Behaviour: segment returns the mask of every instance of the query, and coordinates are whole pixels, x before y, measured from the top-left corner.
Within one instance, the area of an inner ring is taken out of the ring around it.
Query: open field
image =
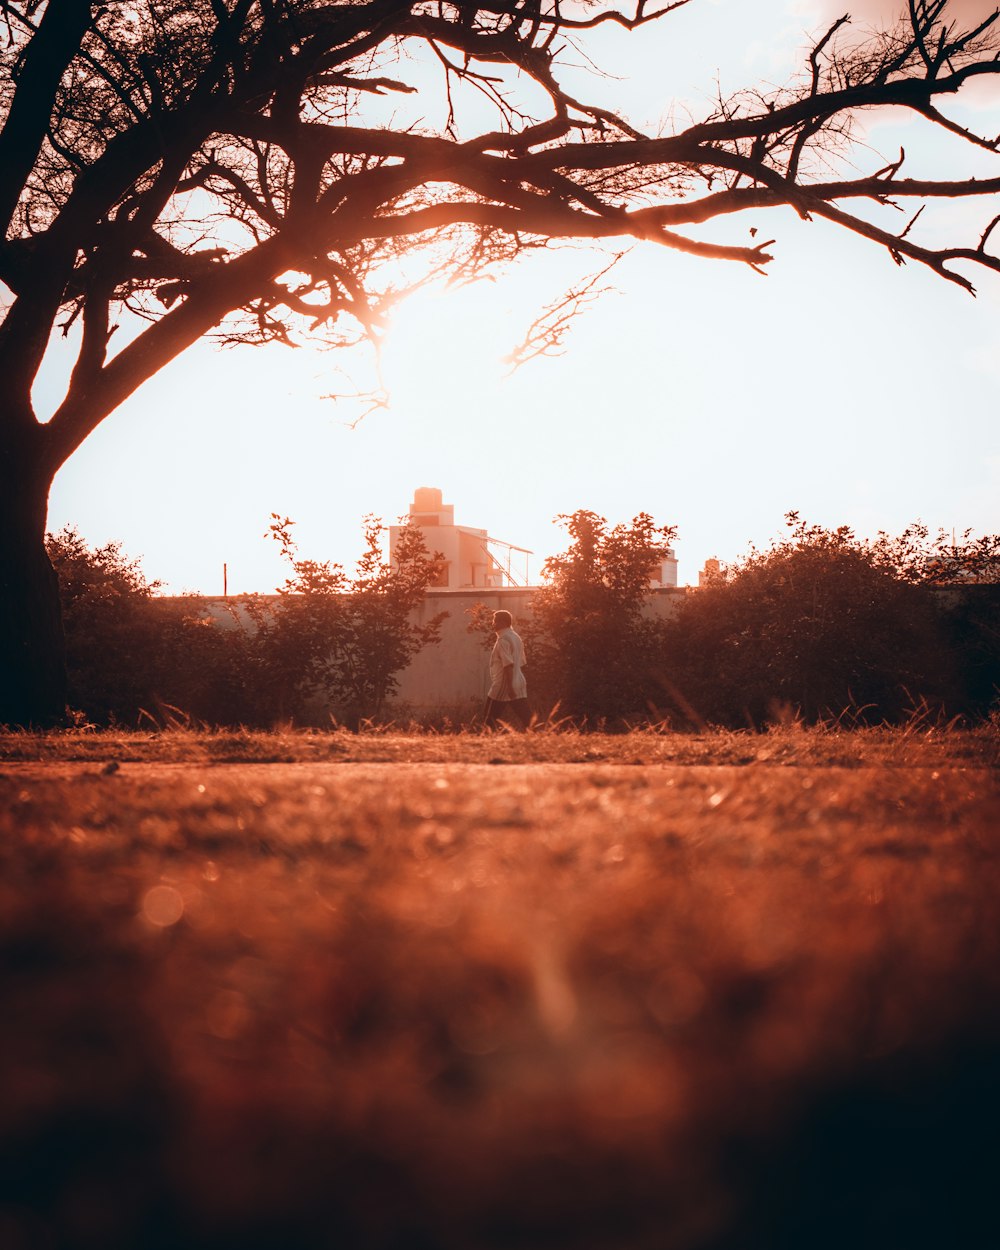
[[[821,1247],[980,1247],[997,1244],[1000,1095],[1000,793],[996,734],[918,731],[824,734],[792,729],[763,735],[164,735],[0,735],[0,1246],[11,1247],[265,1248],[720,1250]]]

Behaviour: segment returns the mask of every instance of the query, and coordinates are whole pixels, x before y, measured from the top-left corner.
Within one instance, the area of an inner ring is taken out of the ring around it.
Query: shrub
[[[941,589],[935,597],[945,645],[953,658],[958,696],[954,703],[956,709],[976,718],[988,717],[992,711],[1000,711],[1000,584],[987,585],[951,586]]]
[[[47,550],[58,577],[67,651],[68,699],[70,707],[96,722],[135,721],[140,708],[151,703],[158,646],[158,628],[151,598],[159,583],[147,581],[137,560],[128,559],[117,541],[91,551],[74,527],[66,527],[58,533],[46,535]]]
[[[353,578],[338,564],[299,559],[289,519],[273,516],[271,531],[292,571],[275,602],[256,597],[247,602],[248,621],[241,630],[246,665],[262,701],[274,717],[315,718],[321,708],[332,708],[346,723],[357,724],[362,718],[379,716],[398,686],[398,675],[421,647],[438,641],[444,612],[421,625],[411,617],[440,571],[443,556],[429,553],[418,526],[402,525],[391,564],[381,554],[382,522],[374,517],[364,518],[364,547]]]
[[[532,700],[537,706],[559,705],[561,713],[580,718],[611,719],[646,708],[656,690],[655,675],[661,664],[663,624],[644,616],[652,569],[665,553],[676,532],[674,527],[657,527],[649,515],[641,512],[629,523],[610,527],[605,518],[584,509],[558,518],[572,539],[566,551],[545,561],[542,572],[543,584],[533,595],[531,618],[525,628]]]
[[[792,711],[809,721],[850,711],[851,719],[896,721],[921,702],[958,711],[970,710],[964,692],[957,626],[950,639],[942,615],[943,595],[930,589],[943,583],[961,584],[995,566],[998,539],[947,545],[943,534],[932,540],[923,526],[912,526],[898,538],[880,534],[876,540],[861,540],[846,526],[833,530],[808,525],[794,513],[787,514],[789,535],[763,552],[754,550],[687,599],[666,631],[669,680],[665,684],[679,706],[705,720],[726,725],[759,724]]]
[[[49,552],[60,581],[67,643],[71,706],[96,723],[135,723],[145,715],[161,720],[190,718],[214,724],[267,725],[294,718],[304,722],[328,722],[330,707],[349,724],[380,713],[398,685],[397,676],[420,646],[438,640],[443,613],[420,625],[410,619],[439,568],[440,557],[429,555],[419,529],[403,526],[392,565],[381,559],[381,523],[372,517],[364,522],[365,547],[353,578],[338,565],[299,559],[290,536],[291,521],[274,518],[272,533],[281,544],[292,571],[277,599],[252,595],[230,606],[228,619],[213,619],[197,599],[164,601],[153,596],[158,583],[146,581],[137,562],[123,555],[119,542],[91,551],[72,528],[48,537]]]

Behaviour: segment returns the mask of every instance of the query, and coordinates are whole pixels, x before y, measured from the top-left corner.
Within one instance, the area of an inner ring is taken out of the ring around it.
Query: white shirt
[[[501,701],[527,697],[527,687],[522,668],[525,662],[525,653],[521,638],[512,628],[508,627],[499,632],[490,657],[490,671],[491,683],[488,694],[489,698]],[[506,665],[513,665],[512,682],[513,696],[503,692],[503,672]]]

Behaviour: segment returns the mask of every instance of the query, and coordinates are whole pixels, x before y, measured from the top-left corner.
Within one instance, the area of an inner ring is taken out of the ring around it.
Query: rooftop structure
[[[664,548],[664,554],[656,563],[651,571],[650,582],[650,589],[663,587],[676,588],[678,583],[678,562],[673,547]]]
[[[439,552],[444,556],[445,564],[440,577],[433,585],[438,589],[498,588],[528,584],[527,558],[532,552],[490,536],[485,529],[456,525],[454,519],[454,506],[443,502],[442,490],[432,487],[418,487],[409,509],[408,523],[426,530],[425,539],[429,552]],[[389,554],[392,561],[401,526],[389,526]],[[520,571],[520,556],[524,557],[522,578],[517,575]],[[515,559],[519,566],[518,571],[514,569]]]

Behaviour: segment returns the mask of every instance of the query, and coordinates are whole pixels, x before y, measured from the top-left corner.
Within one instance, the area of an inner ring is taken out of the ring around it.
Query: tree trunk
[[[62,624],[57,578],[46,552],[44,540],[50,479],[37,466],[37,456],[20,455],[10,447],[0,458],[0,726],[43,727],[64,723],[66,712],[66,678]]]

